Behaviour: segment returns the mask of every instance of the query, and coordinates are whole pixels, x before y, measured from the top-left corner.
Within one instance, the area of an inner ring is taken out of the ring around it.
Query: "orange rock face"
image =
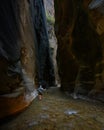
[[[0,41],[0,110],[1,108],[0,114],[0,118],[4,117],[6,116],[17,112],[28,106],[33,99],[33,97],[31,97],[29,101],[25,101],[26,96],[24,95],[31,94],[35,89],[35,85],[34,81],[35,73],[35,59],[36,61],[35,54],[35,47],[33,29],[30,13],[29,5],[27,1],[28,0],[20,0],[13,2],[11,0],[6,3],[4,2],[6,1],[1,2],[0,7],[0,9],[2,13],[2,15],[0,15],[0,19],[2,19],[0,23],[0,29],[1,27],[0,34],[1,34]],[[6,95],[6,97],[4,96],[2,95]]]

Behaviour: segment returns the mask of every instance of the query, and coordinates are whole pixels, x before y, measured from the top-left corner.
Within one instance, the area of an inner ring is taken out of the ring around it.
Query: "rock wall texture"
[[[32,13],[34,17],[33,22],[34,20],[34,28],[36,36],[37,44],[38,56],[37,60],[38,58],[38,69],[39,67],[38,74],[38,78],[41,85],[43,82],[49,86],[54,86],[55,84],[54,67],[52,61],[51,55],[50,52],[49,41],[47,28],[46,17],[45,11],[44,4],[43,0],[32,0],[32,5],[34,5],[34,11],[33,9]]]
[[[0,7],[0,13],[1,11],[0,18],[1,19],[0,24],[0,63],[1,61],[0,66],[0,94],[3,94],[10,93],[17,88],[21,86],[23,86],[27,87],[27,89],[25,90],[32,91],[33,91],[34,87],[34,83],[35,63],[35,51],[33,29],[32,23],[30,15],[29,5],[27,1],[27,0],[21,1],[23,0],[19,0],[14,2],[13,0],[7,1],[5,1],[5,0],[1,2]],[[29,86],[28,85],[32,87],[28,88],[28,87]]]
[[[0,3],[0,36],[0,99],[0,106],[1,110],[0,119],[2,115],[2,117],[18,111],[29,105],[30,102],[35,98],[37,94],[36,89],[37,88],[36,79],[37,79],[38,84],[46,83],[50,86],[55,84],[54,70],[52,62],[50,55],[49,43],[47,31],[46,26],[46,20],[43,0],[11,0],[7,1],[5,0]],[[6,108],[11,108],[9,109]]]
[[[61,80],[61,88],[64,90],[68,90],[69,92],[73,92],[73,91],[78,94],[91,95],[95,96],[94,95],[95,92],[96,98],[98,94],[101,99],[103,94],[104,97],[104,77],[103,70],[104,66],[103,62],[104,58],[103,50],[104,38],[104,16],[103,11],[104,1],[103,3],[103,7],[99,0],[99,2],[88,0],[78,0],[80,1],[74,0],[64,0],[62,1],[58,0],[54,0],[55,8],[55,31],[58,42],[57,59],[58,63],[59,73]],[[94,5],[92,10],[92,5]]]
[[[54,65],[55,75],[55,84],[58,85],[59,84],[59,80],[58,71],[56,58],[57,48],[57,41],[54,30],[54,24],[55,20],[54,15],[54,0],[44,0],[44,4],[46,13],[47,23],[47,27],[49,39],[50,50],[51,52],[52,60]]]
[[[54,0],[43,0],[44,2],[45,8],[46,10],[48,15],[53,16],[54,14]]]
[[[27,0],[18,0],[16,1],[12,0],[8,1],[5,0],[0,3],[0,31],[0,110],[1,108],[0,114],[0,118],[2,118],[9,115],[17,112],[23,109],[29,105],[32,100],[36,97],[35,88],[35,84],[34,80],[35,74],[36,62],[35,51],[36,53],[35,43],[35,39],[32,21],[30,13],[29,4]],[[34,95],[30,94],[34,93]]]
[[[1,2],[0,9],[2,13],[0,15],[1,19],[0,24],[0,60],[1,64],[0,65],[0,70],[1,74],[0,83],[1,85],[0,90],[0,94],[9,93],[14,90],[20,86],[25,86],[27,91],[33,91],[35,84],[35,78],[37,78],[39,83],[46,82],[50,85],[54,85],[55,79],[53,66],[50,54],[48,35],[46,27],[46,19],[44,5],[43,0],[28,0],[30,1],[25,0],[21,1],[22,0],[16,1],[10,0],[10,2],[6,2],[5,0]]]

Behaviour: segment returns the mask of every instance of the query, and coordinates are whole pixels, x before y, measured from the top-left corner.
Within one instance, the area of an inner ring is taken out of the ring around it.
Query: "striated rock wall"
[[[78,68],[78,64],[76,60],[75,61],[75,56],[73,54],[71,50],[72,38],[71,36],[73,19],[72,18],[74,14],[73,9],[73,5],[72,1],[67,1],[69,0],[62,1],[56,0],[55,2],[54,0],[55,8],[55,33],[57,38],[58,44],[57,55],[57,59],[59,74],[61,81],[61,89],[63,90],[73,91],[74,89],[75,84],[75,80],[77,75]]]
[[[45,81],[50,85],[54,85],[55,79],[54,75],[54,71],[52,61],[50,55],[50,51],[49,44],[48,35],[46,27],[46,19],[44,5],[43,0],[35,0],[37,1],[32,0],[26,1],[28,0],[23,0],[21,3],[21,0],[13,2],[14,1],[7,2],[4,0],[4,2],[1,2],[0,11],[1,9],[2,14],[0,14],[1,19],[0,24],[0,29],[1,27],[0,34],[0,62],[1,62],[0,66],[0,71],[3,76],[0,79],[1,86],[0,90],[0,94],[10,93],[20,86],[24,86],[26,87],[26,91],[33,91],[34,89],[35,82],[35,78],[38,78],[38,82],[42,83],[41,82]],[[5,78],[6,82],[3,82]]]
[[[21,0],[13,2],[12,0],[8,1],[8,2],[4,0],[0,5],[0,9],[2,13],[0,15],[1,20],[0,23],[0,63],[1,61],[0,68],[0,73],[1,71],[0,78],[0,94],[4,94],[13,92],[15,89],[21,86],[23,86],[27,87],[26,90],[33,91],[34,87],[34,83],[35,65],[35,51],[34,40],[33,27],[31,23],[32,23],[30,15],[29,5],[27,1],[28,0],[21,1]],[[27,86],[31,86],[30,88]],[[28,82],[27,80],[28,78]]]
[[[57,41],[54,30],[54,20],[55,22],[54,13],[54,0],[44,0],[45,12],[46,12],[47,26],[48,33],[49,39],[50,50],[53,63],[55,72],[55,83],[56,85],[61,84],[58,82],[60,82],[58,74],[57,61],[56,60],[57,46]]]
[[[103,52],[104,34],[104,16],[103,12],[101,8],[102,4],[99,4],[99,7],[92,9],[90,8],[91,0],[79,0],[81,1],[73,0],[63,0],[65,1],[54,0],[55,6],[55,30],[56,36],[58,40],[57,61],[58,61],[59,73],[61,80],[61,88],[64,90],[68,90],[70,93],[73,89],[75,93],[87,95],[93,93],[96,89],[96,91],[100,91],[100,89],[102,94],[104,89],[103,79],[104,81],[103,70],[104,67],[103,62],[104,56]]]
[[[2,118],[9,115],[17,112],[23,109],[29,105],[31,101],[35,98],[37,94],[35,90],[35,83],[34,76],[35,78],[36,61],[35,52],[36,54],[35,42],[36,44],[35,39],[32,21],[30,13],[29,4],[27,0],[20,0],[16,1],[12,0],[7,1],[5,0],[0,3],[0,31],[0,110],[1,108],[0,114],[0,118]]]
[[[33,22],[34,20],[34,28],[36,36],[37,44],[38,56],[37,60],[38,58],[38,76],[37,76],[40,83],[41,84],[45,84],[43,83],[47,84],[48,87],[56,85],[55,84],[55,82],[54,69],[51,56],[50,52],[49,41],[47,28],[46,17],[45,11],[44,4],[43,0],[31,0],[33,1],[32,4],[34,7],[34,11],[33,9],[32,13],[34,17]]]
[[[13,1],[15,0],[8,0],[10,1],[3,0],[5,1],[1,1],[0,6],[0,39],[0,110],[1,108],[0,118],[1,118],[19,111],[24,108],[28,106],[33,99],[37,96],[37,92],[36,89],[37,87],[36,78],[38,79],[38,83],[42,84],[42,82],[46,81],[48,85],[54,85],[55,83],[54,71],[52,61],[50,55],[50,53],[48,37],[46,26],[46,20],[44,7],[43,0],[19,0]]]

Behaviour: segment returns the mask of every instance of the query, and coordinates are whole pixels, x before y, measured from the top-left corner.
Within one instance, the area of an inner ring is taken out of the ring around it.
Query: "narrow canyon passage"
[[[43,98],[41,101],[37,98],[33,101],[31,105],[23,112],[19,114],[14,118],[13,119],[9,119],[3,124],[1,124],[0,130],[104,130],[104,105],[99,102],[93,101],[84,100],[80,99],[73,99],[67,95],[66,95],[59,90],[59,88],[54,87],[45,91]]]
[[[104,130],[104,0],[33,0],[3,0],[0,4],[0,130]],[[42,100],[38,99],[37,94],[41,95],[44,92]],[[47,91],[43,92],[45,88]]]

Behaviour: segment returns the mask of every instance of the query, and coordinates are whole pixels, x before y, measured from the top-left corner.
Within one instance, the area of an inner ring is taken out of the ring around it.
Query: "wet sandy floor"
[[[24,111],[18,115],[14,118],[7,121],[0,126],[0,130],[104,130],[104,104],[98,102],[92,101],[87,101],[79,99],[75,100],[71,98],[60,92],[59,88],[51,88],[44,93],[43,98],[41,101],[37,98],[33,101],[31,105]]]

